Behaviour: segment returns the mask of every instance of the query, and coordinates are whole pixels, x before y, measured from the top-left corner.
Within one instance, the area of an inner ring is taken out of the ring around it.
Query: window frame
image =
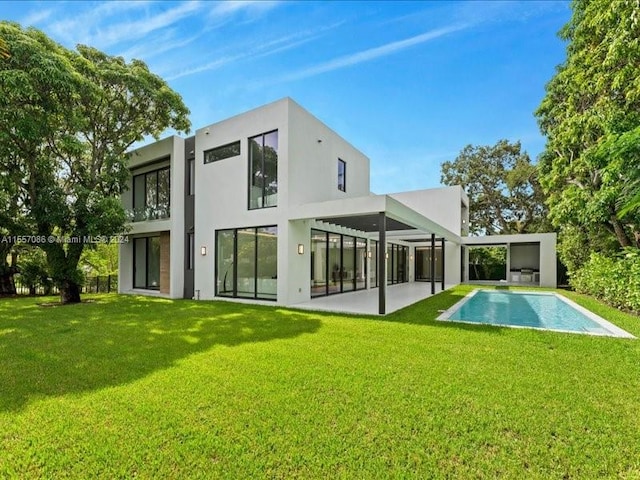
[[[338,157],[338,190],[346,193],[347,177],[347,166],[345,161]],[[342,172],[340,171],[342,166]],[[340,182],[342,177],[342,183]]]
[[[227,159],[236,157],[241,155],[241,140],[237,140],[232,142],[209,149],[203,151],[203,163],[208,164],[213,163]],[[235,148],[233,149],[232,154],[222,154],[225,155],[218,158],[208,159],[208,154],[214,155],[214,152],[226,149],[233,147],[237,147],[237,154]]]
[[[253,185],[253,163],[251,143],[253,139],[261,138],[261,146],[262,150],[261,161],[261,171],[264,172],[265,158],[264,152],[265,146],[265,138],[266,136],[275,132],[277,134],[278,148],[280,140],[278,130],[277,128],[259,134],[248,137],[247,141],[248,151],[247,155],[248,165],[247,202],[248,210],[256,210],[268,208],[274,208],[278,206],[277,199],[275,205],[264,205],[266,187],[263,174],[262,179],[261,191],[262,206],[252,206],[251,201],[251,189]],[[278,179],[278,172],[279,154],[276,150],[276,183]],[[278,189],[276,189],[276,194],[278,193]]]
[[[267,301],[277,301],[277,282],[275,298],[264,296],[264,292],[259,291],[258,284],[259,277],[258,277],[260,253],[259,238],[259,231],[263,229],[276,228],[275,238],[277,243],[278,237],[278,224],[266,225],[220,229],[215,231],[214,274],[215,296],[218,297],[262,300]],[[243,230],[252,230],[254,234],[253,267],[253,276],[254,288],[252,296],[238,294],[238,233]],[[233,283],[232,289],[230,295],[221,295],[219,289],[218,281],[219,273],[218,250],[219,246],[219,235],[224,232],[233,232],[233,263],[232,261]],[[276,258],[276,282],[278,276]]]
[[[136,174],[132,172],[132,209],[134,213],[134,222],[136,222],[171,218],[171,166],[167,165],[159,168]],[[147,202],[147,190],[150,177],[155,177],[155,204],[154,206],[157,213],[160,193],[160,172],[167,171],[168,173],[168,201],[166,207],[167,216],[154,216],[151,218],[147,218],[146,211],[150,206]],[[136,220],[135,211],[137,189],[136,186],[136,178],[142,177],[144,186],[143,189],[143,218]]]
[[[149,235],[151,236],[137,237],[133,239],[133,289],[153,290],[155,291],[160,290],[160,273],[158,276],[158,286],[156,287],[149,285],[149,261],[151,248],[150,247],[151,239],[157,238],[160,243],[160,236],[156,235]],[[144,257],[144,286],[137,286],[136,283],[137,258],[139,254],[137,251],[136,244],[138,240],[144,240],[145,250]],[[158,261],[159,271],[160,272],[161,258],[161,245],[158,252],[159,256]]]

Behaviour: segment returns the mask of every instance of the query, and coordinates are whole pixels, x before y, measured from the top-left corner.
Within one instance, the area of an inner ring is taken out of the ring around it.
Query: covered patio
[[[445,242],[450,242],[459,246],[462,242],[461,237],[388,195],[372,195],[370,196],[300,205],[292,216],[291,221],[310,221],[358,232],[370,241],[375,239],[379,244],[375,257],[377,287],[367,286],[366,290],[317,297],[291,306],[309,309],[383,315],[398,310],[447,288],[447,281],[453,285],[458,283],[455,278],[445,279],[444,266],[441,281],[436,282],[434,277],[430,282],[415,282],[411,280],[407,283],[389,285],[387,267],[387,240],[398,240],[410,245],[425,244],[436,250],[436,237],[444,252]],[[433,263],[431,271],[435,270]]]
[[[370,289],[316,298],[309,301],[291,306],[297,308],[322,311],[371,315],[379,314],[378,304],[379,288]],[[440,283],[435,284],[435,293],[431,293],[431,284],[422,282],[411,282],[387,286],[386,309],[386,314],[394,312],[443,291]],[[445,285],[445,290],[454,286],[454,284]]]

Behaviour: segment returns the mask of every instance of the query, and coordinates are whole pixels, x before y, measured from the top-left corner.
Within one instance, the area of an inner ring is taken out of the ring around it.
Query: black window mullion
[[[325,234],[325,290],[325,296],[329,296],[329,232],[324,232]]]
[[[238,234],[237,236],[238,229],[234,229],[233,232],[233,275],[234,279],[233,290],[233,297],[236,298],[237,296],[237,258],[238,258],[237,251],[237,240]]]
[[[149,289],[148,275],[149,277],[149,271],[148,267],[149,263],[149,237],[146,237],[145,240],[145,288]]]
[[[340,291],[342,294],[343,290],[344,270],[344,236],[340,234],[340,266],[339,270],[340,286]]]
[[[257,226],[254,230],[254,240],[255,244],[254,253],[254,298],[258,299],[258,279],[257,275],[258,271],[258,229]]]
[[[261,162],[262,178],[262,206],[264,209],[265,205],[266,192],[265,175],[265,134],[262,134],[262,149],[261,156],[262,164]]]

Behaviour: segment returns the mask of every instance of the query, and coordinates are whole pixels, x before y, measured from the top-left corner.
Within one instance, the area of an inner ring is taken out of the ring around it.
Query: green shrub
[[[592,253],[588,261],[571,276],[570,282],[576,291],[594,296],[615,307],[640,313],[640,250],[628,248],[624,250],[618,257],[610,257],[597,253]]]

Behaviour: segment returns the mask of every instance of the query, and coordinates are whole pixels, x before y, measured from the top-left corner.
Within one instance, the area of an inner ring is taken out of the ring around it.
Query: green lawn
[[[436,322],[437,311],[453,304],[471,289],[458,287],[383,318],[349,316],[235,304],[109,295],[89,297],[96,302],[64,307],[40,307],[41,299],[0,299],[0,478],[345,478],[640,478],[640,341],[579,335]],[[570,293],[570,297],[635,335],[640,335],[640,319],[603,306],[591,300]]]

